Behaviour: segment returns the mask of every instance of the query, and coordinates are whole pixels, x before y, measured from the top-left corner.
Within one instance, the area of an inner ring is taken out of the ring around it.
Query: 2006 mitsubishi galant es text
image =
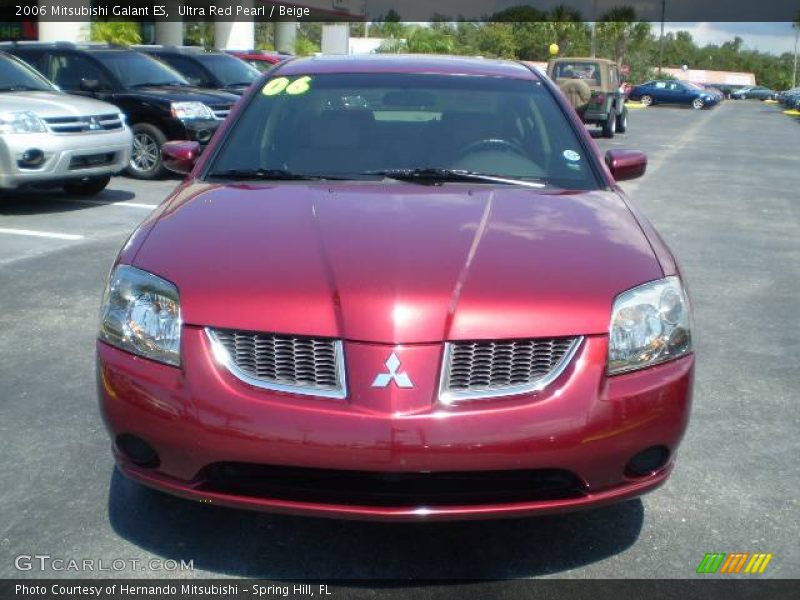
[[[551,82],[523,64],[480,59],[404,56],[298,58],[279,65],[251,88],[198,161],[195,142],[170,142],[163,147],[166,165],[189,176],[127,242],[111,272],[103,302],[97,354],[100,403],[121,472],[142,483],[184,497],[220,505],[334,517],[389,519],[478,518],[564,511],[636,497],[667,479],[688,420],[693,377],[690,307],[676,262],[652,226],[628,201],[615,181],[641,176],[647,163],[642,153],[613,150],[602,160],[580,121]]]

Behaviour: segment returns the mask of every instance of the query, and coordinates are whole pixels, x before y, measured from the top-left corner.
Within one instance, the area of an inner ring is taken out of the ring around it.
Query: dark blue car
[[[664,80],[654,80],[634,87],[629,94],[629,100],[638,101],[647,106],[655,104],[682,104],[689,105],[696,109],[700,109],[712,106],[719,102],[718,96],[699,86],[687,82]]]

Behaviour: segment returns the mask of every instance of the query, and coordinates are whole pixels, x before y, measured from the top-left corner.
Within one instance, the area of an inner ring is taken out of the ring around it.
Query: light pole
[[[594,58],[596,57],[596,22],[597,14],[596,16],[597,6],[597,0],[593,0],[592,11],[591,39],[591,57]]]
[[[659,67],[658,72],[659,76],[661,76],[663,65],[664,36],[665,16],[666,4],[666,0],[662,0],[661,13],[661,25],[660,29],[659,50]]]
[[[794,54],[794,59],[792,77],[792,88],[796,87],[797,83],[798,56],[798,41],[800,41],[800,19],[792,25],[796,31],[795,35]]]

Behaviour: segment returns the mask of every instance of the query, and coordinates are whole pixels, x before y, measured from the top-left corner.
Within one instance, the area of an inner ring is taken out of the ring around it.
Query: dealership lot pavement
[[[691,577],[705,552],[770,552],[775,555],[763,577],[800,577],[800,514],[796,492],[800,446],[800,376],[797,364],[800,347],[797,290],[800,267],[800,120],[782,115],[777,108],[756,102],[727,102],[711,111],[656,107],[631,112],[629,134],[597,142],[601,149],[627,147],[645,150],[652,160],[645,178],[625,185],[671,246],[683,265],[695,306],[698,363],[693,418],[673,477],[663,488],[639,500],[584,513],[507,521],[397,525],[304,519],[235,511],[174,499],[132,484],[115,472],[95,400],[93,346],[102,284],[114,255],[131,231],[177,182],[139,182],[119,177],[94,201],[78,201],[57,193],[0,197],[0,494],[0,577],[87,576],[160,577],[245,576],[267,578],[496,578],[545,576],[568,577]],[[141,560],[136,570],[90,572],[16,571],[13,558],[22,554],[43,554],[66,559]],[[194,572],[164,572],[151,559],[193,560]]]

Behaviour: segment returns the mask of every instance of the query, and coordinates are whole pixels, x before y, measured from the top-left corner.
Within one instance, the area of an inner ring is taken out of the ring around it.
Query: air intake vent
[[[512,395],[541,390],[558,376],[568,364],[578,347],[582,337],[519,340],[456,342],[446,344],[444,366],[439,400],[449,405],[461,401]]]
[[[221,329],[206,329],[207,333],[214,347],[215,354],[235,376],[248,383],[258,387],[291,393],[344,399],[346,392],[342,344],[339,340]]]

